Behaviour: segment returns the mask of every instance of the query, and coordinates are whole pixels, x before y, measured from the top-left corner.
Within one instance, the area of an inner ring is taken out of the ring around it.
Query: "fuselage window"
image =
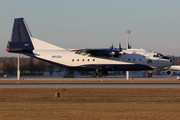
[[[90,61],[89,58],[88,61]]]
[[[130,59],[127,60],[130,61]]]
[[[95,59],[92,60],[95,61]]]
[[[74,59],[71,60],[74,62]]]
[[[84,59],[81,60],[84,61]]]
[[[79,61],[79,59],[76,60]]]

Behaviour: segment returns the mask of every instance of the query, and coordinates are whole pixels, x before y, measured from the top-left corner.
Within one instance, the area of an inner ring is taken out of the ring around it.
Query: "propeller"
[[[114,50],[113,43],[112,45],[109,49],[109,54],[113,56],[115,54],[113,48]]]
[[[109,47],[109,54],[110,56],[118,58],[119,57],[121,61],[122,59],[122,55],[126,54],[123,52],[122,53],[121,43],[119,43],[119,48],[114,48],[113,45],[113,43],[111,47]]]
[[[122,57],[121,50],[122,52],[121,44],[120,42],[119,45],[119,55],[120,61],[122,61]]]
[[[122,55],[126,54],[123,52],[122,53],[121,43],[119,43],[119,57],[122,62]]]
[[[172,60],[173,65],[175,65],[175,59],[173,54],[171,61]],[[179,62],[179,61],[178,60],[178,62]]]
[[[132,46],[131,45],[130,46],[128,42],[128,49],[131,49]]]
[[[120,42],[119,44],[119,52],[121,52],[122,51],[121,44]]]

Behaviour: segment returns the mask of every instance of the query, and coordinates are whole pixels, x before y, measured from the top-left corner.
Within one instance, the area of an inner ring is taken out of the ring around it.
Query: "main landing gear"
[[[152,73],[147,73],[147,77],[150,78],[152,77]]]
[[[98,72],[92,72],[91,75],[93,77],[99,76],[100,77],[104,76],[108,76],[108,72],[106,71],[98,71],[100,72],[96,71]]]

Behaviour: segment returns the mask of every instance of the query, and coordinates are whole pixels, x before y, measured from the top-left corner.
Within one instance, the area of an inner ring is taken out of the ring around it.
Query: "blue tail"
[[[15,20],[14,18],[14,23],[12,33],[11,39],[12,40],[8,41],[7,49],[5,49],[9,52],[16,53],[20,53],[28,55],[32,54],[33,49],[34,49],[31,39],[32,36],[24,20],[24,18],[16,18]]]

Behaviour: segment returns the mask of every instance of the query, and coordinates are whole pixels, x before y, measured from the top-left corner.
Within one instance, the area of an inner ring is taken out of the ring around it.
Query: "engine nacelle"
[[[170,76],[174,73],[170,70],[167,70],[166,73],[167,76]]]

